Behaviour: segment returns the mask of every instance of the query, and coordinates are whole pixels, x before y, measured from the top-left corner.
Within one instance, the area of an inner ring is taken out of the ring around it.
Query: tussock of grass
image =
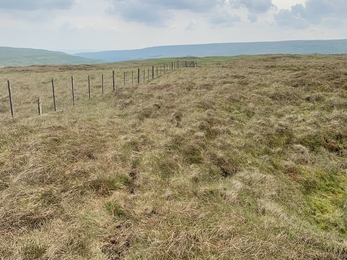
[[[87,74],[92,75],[92,82],[96,82],[101,73],[107,74],[116,67],[118,78],[126,70],[130,71],[141,64],[129,63],[89,66],[57,66],[1,69],[0,81],[12,80],[16,111],[14,120],[9,118],[6,89],[0,90],[0,221],[0,255],[5,259],[308,259],[343,259],[347,257],[346,170],[347,117],[346,106],[347,75],[344,71],[347,59],[343,56],[274,56],[240,57],[220,60],[216,59],[217,65],[208,58],[205,66],[168,73],[146,84],[131,86],[130,81],[112,93],[110,79],[105,77],[106,94],[102,97],[100,82],[93,85],[92,100],[88,100],[86,84]],[[50,103],[50,78],[55,78],[60,111],[54,114]],[[75,77],[78,91],[77,106],[71,106],[69,79],[72,73]],[[44,116],[36,116],[33,98],[41,94],[44,101]]]

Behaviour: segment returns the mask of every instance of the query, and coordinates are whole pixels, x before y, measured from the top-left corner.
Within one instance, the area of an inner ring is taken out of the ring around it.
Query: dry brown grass
[[[139,86],[120,86],[115,93],[111,92],[110,76],[105,80],[106,94],[101,97],[99,84],[93,85],[93,100],[87,100],[87,74],[96,82],[102,73],[108,75],[116,67],[119,80],[124,71],[141,64],[81,66],[10,68],[0,70],[0,82],[4,82],[0,94],[0,239],[0,256],[4,259],[345,259],[347,255],[347,215],[346,210],[347,162],[347,56],[265,56],[223,59],[219,66],[207,59],[206,66],[176,71]],[[49,102],[51,93],[49,81],[52,77],[56,79],[60,112],[53,113]],[[10,119],[6,85],[8,79],[12,81],[16,110],[16,120]],[[76,77],[79,99],[75,107],[71,106],[69,78],[72,74]],[[38,94],[44,99],[44,116],[36,116],[35,98]]]

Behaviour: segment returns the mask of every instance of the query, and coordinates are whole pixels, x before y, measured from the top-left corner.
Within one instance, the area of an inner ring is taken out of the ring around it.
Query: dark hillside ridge
[[[70,65],[89,64],[96,64],[105,63],[105,61],[94,59],[73,56],[62,52],[58,52],[45,50],[36,49],[22,48],[0,47],[0,67],[15,66],[45,65],[59,65],[66,64]]]
[[[125,50],[121,51],[117,50],[104,51],[100,52],[88,52],[74,54],[77,56],[88,58],[105,60],[109,62],[132,60],[139,60],[155,58],[165,58],[178,57],[193,56],[197,57],[218,56],[254,55],[259,54],[311,54],[315,53],[324,54],[338,54],[347,53],[347,40],[305,40],[301,41],[262,42],[232,43],[198,44],[194,45],[161,46],[134,50]]]

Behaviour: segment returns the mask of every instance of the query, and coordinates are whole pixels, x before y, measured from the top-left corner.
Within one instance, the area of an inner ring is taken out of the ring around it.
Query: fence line
[[[146,79],[146,68],[143,69],[143,83],[149,82],[151,79],[153,80],[161,75],[165,75],[166,73],[170,71],[170,65],[164,64],[161,66],[152,66],[149,68],[147,68],[147,82]],[[171,72],[175,71],[181,67],[197,67],[197,61],[183,61],[177,60],[177,62],[171,62]],[[71,75],[71,85],[72,105],[75,106],[77,102],[75,79],[75,77]],[[14,119],[14,108],[13,101],[11,84],[8,79],[8,91],[11,115]],[[53,108],[54,112],[58,111],[57,110],[57,103],[56,98],[55,83],[53,78],[51,81],[52,88]],[[37,110],[39,115],[43,115],[42,105],[42,101],[41,97],[38,97],[37,102]],[[91,91],[92,87],[91,77],[92,76],[88,75],[88,99],[92,99],[92,95]],[[112,72],[112,91],[116,91],[116,80],[115,69]],[[141,70],[142,69],[138,68],[137,73],[137,84],[140,85],[141,83]],[[102,96],[104,93],[104,73],[101,76],[101,88]],[[126,87],[127,79],[127,73],[125,70],[124,75],[124,87]],[[132,69],[131,85],[134,86],[134,72]],[[155,70],[156,72],[156,78],[155,75]]]

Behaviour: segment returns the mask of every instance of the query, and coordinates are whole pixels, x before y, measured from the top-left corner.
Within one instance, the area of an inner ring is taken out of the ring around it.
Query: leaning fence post
[[[76,95],[75,91],[74,80],[74,76],[71,76],[72,91],[73,106],[75,106]]]
[[[53,99],[53,104],[54,110],[56,113],[57,109],[56,102],[55,90],[54,79],[52,79],[52,85]]]
[[[42,115],[42,108],[41,99],[39,96],[38,101],[38,114],[41,115]]]
[[[114,69],[112,73],[113,83],[113,91],[117,90],[116,89],[115,77],[115,73]]]
[[[10,102],[10,106],[11,114],[12,118],[14,118],[14,111],[12,98],[12,94],[10,81],[8,81],[8,89]]]

